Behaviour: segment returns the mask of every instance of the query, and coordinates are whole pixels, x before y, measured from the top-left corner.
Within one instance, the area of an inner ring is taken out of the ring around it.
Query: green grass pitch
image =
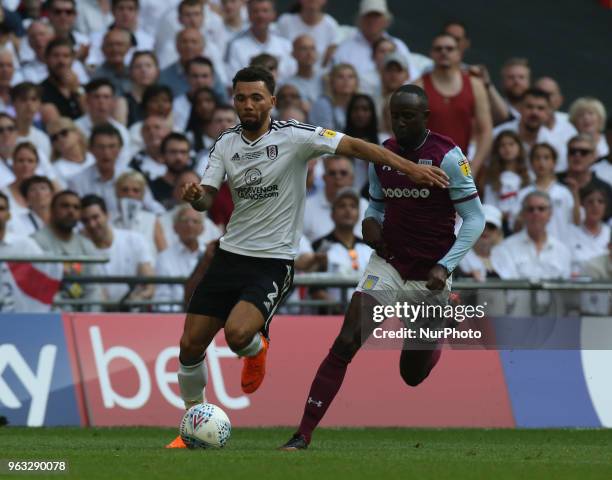
[[[281,452],[274,449],[288,439],[292,431],[286,428],[235,429],[226,448],[219,450],[168,450],[161,448],[177,434],[175,429],[151,428],[36,428],[0,427],[0,458],[14,460],[68,460],[70,473],[50,475],[35,474],[35,478],[130,479],[249,479],[304,479],[317,480],[330,478],[336,480],[369,478],[379,480],[393,479],[438,480],[508,479],[517,480],[612,479],[612,430],[410,429],[369,428],[365,429],[317,429],[310,450],[297,452]],[[3,478],[18,478],[27,476],[22,474],[11,474]]]

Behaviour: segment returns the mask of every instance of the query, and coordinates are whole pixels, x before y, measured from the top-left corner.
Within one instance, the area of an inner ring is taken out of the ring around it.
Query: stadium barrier
[[[176,376],[178,347],[183,321],[183,315],[105,314],[64,313],[60,314],[0,314],[0,415],[6,417],[10,424],[35,426],[74,425],[88,426],[147,425],[177,426],[182,413]],[[328,426],[509,427],[612,427],[612,385],[609,380],[609,366],[612,362],[612,350],[444,350],[440,362],[423,384],[415,388],[407,387],[399,377],[398,350],[363,349],[351,363],[344,385],[322,424]],[[313,376],[340,327],[341,317],[279,316],[274,319],[267,377],[259,391],[249,397],[241,393],[239,383],[241,363],[219,335],[207,351],[210,384],[206,391],[208,400],[224,407],[235,426],[295,425],[299,420]],[[601,317],[594,333],[612,339],[611,318]],[[589,335],[586,319],[579,319],[583,339]]]

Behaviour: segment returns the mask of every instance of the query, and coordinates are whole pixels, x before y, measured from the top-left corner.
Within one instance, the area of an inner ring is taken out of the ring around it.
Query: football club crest
[[[458,163],[458,165],[460,169],[464,176],[470,176],[471,174],[471,170],[469,162],[464,156]]]
[[[274,160],[277,158],[278,154],[278,149],[277,145],[269,145],[271,146],[267,146],[266,151],[267,151],[267,155],[270,160]]]
[[[433,160],[429,159],[419,159],[418,162],[419,166],[420,165],[432,166],[433,164]]]
[[[380,278],[374,275],[368,275],[366,279],[364,281],[362,287],[363,290],[373,290],[377,283],[379,279]]]

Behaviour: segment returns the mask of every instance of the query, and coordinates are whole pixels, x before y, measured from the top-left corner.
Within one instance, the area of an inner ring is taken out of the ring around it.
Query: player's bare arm
[[[366,244],[376,251],[379,256],[386,259],[388,256],[387,246],[384,240],[382,229],[382,225],[373,217],[366,217],[362,223],[362,229],[363,239]]]
[[[357,157],[373,163],[387,165],[398,171],[406,174],[414,183],[430,186],[434,186],[444,188],[448,187],[448,177],[444,171],[437,167],[432,166],[420,165],[414,162],[407,161],[389,150],[368,142],[352,137],[345,135],[340,142],[337,149],[338,154],[350,157]]]
[[[206,185],[203,186],[196,183],[188,183],[183,187],[182,198],[185,201],[191,204],[194,209],[200,211],[205,211],[210,209],[217,193],[217,189]]]

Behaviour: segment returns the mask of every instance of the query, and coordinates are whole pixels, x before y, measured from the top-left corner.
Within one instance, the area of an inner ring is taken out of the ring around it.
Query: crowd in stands
[[[552,77],[532,78],[528,58],[510,58],[502,65],[500,85],[495,85],[486,66],[463,62],[471,46],[468,27],[460,21],[448,21],[431,40],[431,50],[420,54],[409,50],[410,38],[398,39],[387,32],[393,16],[385,0],[360,0],[355,25],[342,25],[325,11],[326,0],[297,0],[292,11],[279,14],[273,0],[21,0],[3,0],[0,15],[0,254],[37,253],[107,255],[111,261],[102,265],[65,263],[65,274],[188,276],[208,247],[222,235],[233,210],[231,188],[224,183],[211,210],[204,216],[181,202],[181,186],[199,180],[216,137],[239,121],[232,106],[231,80],[238,69],[254,64],[270,70],[277,80],[275,119],[313,123],[379,144],[392,136],[388,99],[393,91],[405,83],[417,83],[427,92],[430,108],[429,129],[450,137],[467,154],[485,208],[487,225],[475,248],[465,257],[455,275],[476,279],[610,278],[610,222],[612,215],[612,129],[602,102],[592,97],[565,99],[560,84]],[[296,263],[297,271],[364,272],[371,249],[361,241],[360,225],[367,206],[367,165],[359,159],[330,156],[309,161],[303,237]],[[60,296],[73,299],[181,301],[183,294],[181,285],[142,285],[130,291],[126,285],[85,285],[65,284]],[[340,294],[332,289],[302,289],[293,296],[332,300]],[[181,310],[177,304],[159,309]]]

